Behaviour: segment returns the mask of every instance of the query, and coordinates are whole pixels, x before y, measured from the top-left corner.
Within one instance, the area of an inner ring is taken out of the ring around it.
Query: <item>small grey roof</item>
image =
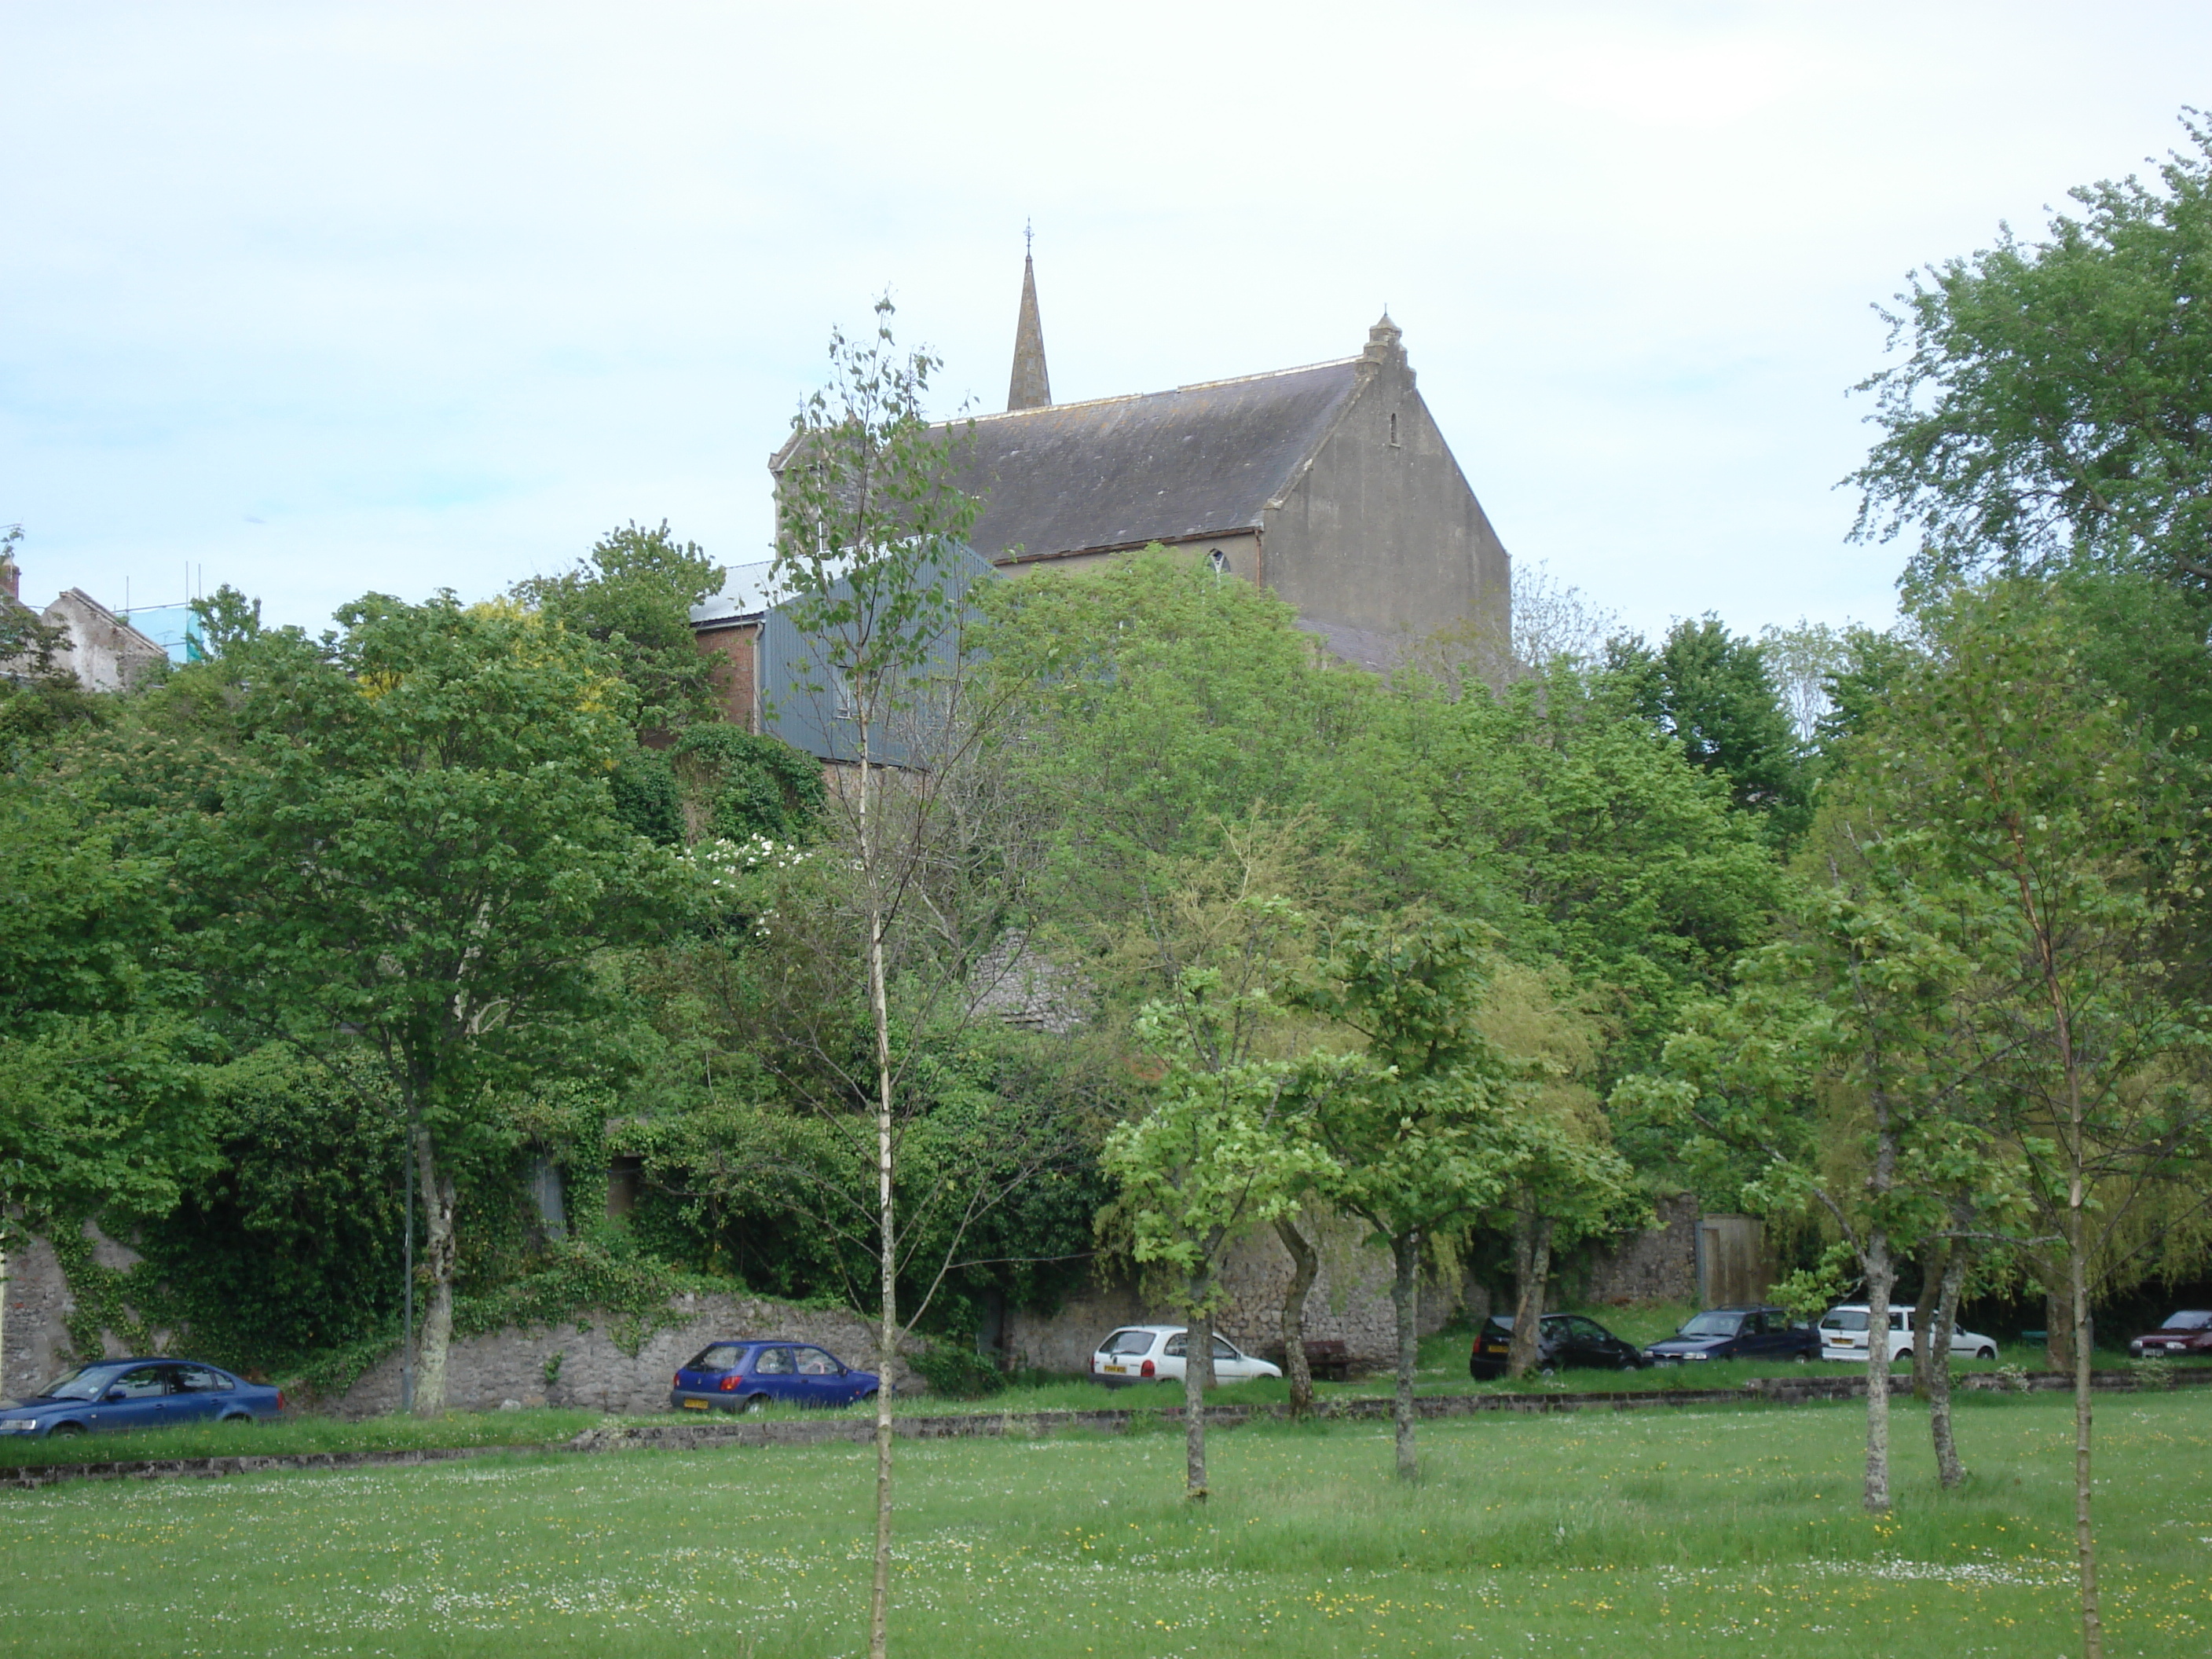
[[[978,551],[996,561],[1017,548],[1031,556],[1183,538],[1259,526],[1262,508],[1288,486],[1320,445],[1358,386],[1357,358],[1279,372],[1182,387],[1173,391],[1034,408],[975,417],[974,452],[962,486],[987,501],[969,540]]]

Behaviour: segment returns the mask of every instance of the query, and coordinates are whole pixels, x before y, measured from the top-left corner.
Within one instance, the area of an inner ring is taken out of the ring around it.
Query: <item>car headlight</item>
[[[1681,1356],[1688,1360],[1702,1362],[1710,1359],[1711,1356],[1707,1352],[1692,1352]]]
[[[30,1419],[0,1419],[0,1433],[34,1433],[38,1427],[37,1420]]]

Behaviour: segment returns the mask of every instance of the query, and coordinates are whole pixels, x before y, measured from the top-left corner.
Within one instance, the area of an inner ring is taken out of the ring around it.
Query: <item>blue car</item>
[[[257,1422],[274,1419],[286,1408],[283,1395],[277,1389],[247,1382],[215,1366],[198,1362],[167,1358],[126,1358],[94,1362],[67,1371],[25,1400],[0,1407],[0,1436],[66,1436],[220,1422]]]
[[[842,1407],[873,1399],[879,1387],[875,1373],[850,1369],[823,1348],[789,1340],[738,1339],[710,1344],[675,1374],[670,1397],[672,1410],[754,1410],[772,1401],[822,1407]]]

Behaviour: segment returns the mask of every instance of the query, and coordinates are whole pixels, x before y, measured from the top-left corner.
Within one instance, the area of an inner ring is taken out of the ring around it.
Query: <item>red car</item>
[[[2128,1352],[2134,1357],[2212,1357],[2212,1310],[2181,1310],[2172,1315],[2160,1329],[2132,1339]]]

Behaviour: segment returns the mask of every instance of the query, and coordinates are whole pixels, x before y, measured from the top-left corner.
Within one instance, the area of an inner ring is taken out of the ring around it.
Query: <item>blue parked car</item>
[[[199,1362],[165,1358],[125,1358],[82,1364],[49,1382],[27,1399],[0,1407],[0,1436],[65,1436],[218,1422],[270,1421],[286,1408],[282,1392],[272,1387],[249,1382],[216,1367]]]
[[[675,1374],[669,1400],[672,1410],[752,1410],[772,1401],[824,1407],[842,1407],[872,1399],[879,1389],[877,1374],[848,1368],[827,1351],[814,1346],[781,1340],[737,1339],[710,1344]]]

